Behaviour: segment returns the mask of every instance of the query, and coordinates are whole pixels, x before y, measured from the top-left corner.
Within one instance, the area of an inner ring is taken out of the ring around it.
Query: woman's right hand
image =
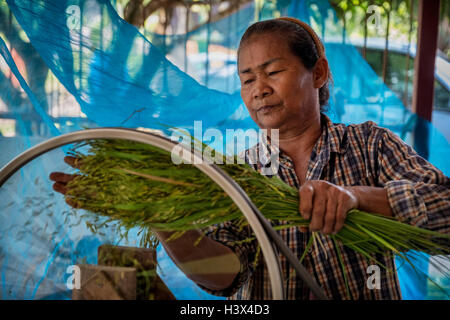
[[[56,192],[66,195],[68,190],[67,188],[67,184],[74,179],[78,175],[74,174],[68,174],[61,172],[52,172],[49,176],[50,180],[54,181],[53,188]],[[77,169],[79,168],[78,164],[80,159],[75,157],[69,156],[64,157],[64,162],[73,167]],[[78,207],[75,202],[73,202],[70,198],[66,197],[66,203],[75,208],[79,208]]]

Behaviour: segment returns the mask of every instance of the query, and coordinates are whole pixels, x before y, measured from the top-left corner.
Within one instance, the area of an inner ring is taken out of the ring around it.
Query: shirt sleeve
[[[408,145],[388,129],[383,129],[378,145],[379,181],[384,187],[387,192],[388,200],[394,215],[399,221],[420,227],[443,233],[450,234],[450,179],[446,176],[438,169],[420,156]]]
[[[250,233],[250,229],[248,226],[241,228],[233,221],[228,221],[226,222],[211,226],[203,230],[204,234],[210,238],[230,248],[237,256],[240,262],[241,268],[230,287],[223,290],[212,290],[201,285],[197,284],[200,288],[213,295],[228,297],[234,295],[249,279],[254,271],[254,262],[256,258],[257,242]]]

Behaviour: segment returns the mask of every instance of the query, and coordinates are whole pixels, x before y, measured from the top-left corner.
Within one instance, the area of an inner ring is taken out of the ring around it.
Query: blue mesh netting
[[[275,11],[298,18],[320,28],[334,80],[329,115],[335,121],[355,123],[371,120],[392,130],[411,144],[415,124],[423,122],[406,109],[399,98],[387,87],[353,46],[336,39],[342,34],[342,27],[328,1],[280,1],[279,7],[246,5],[233,14],[184,34],[165,36],[148,32],[144,35],[121,18],[108,0],[0,0],[0,52],[2,56],[0,94],[5,114],[14,120],[13,137],[0,137],[0,165],[4,164],[22,151],[47,138],[88,126],[102,126],[143,127],[161,130],[168,133],[167,125],[192,129],[194,121],[202,121],[203,128],[232,129],[256,128],[240,98],[236,66],[236,50],[241,35],[254,20],[273,17]],[[120,242],[113,230],[104,230],[104,235],[92,234],[84,225],[66,222],[66,206],[63,200],[52,192],[47,176],[52,170],[68,171],[62,162],[63,150],[56,150],[28,164],[0,189],[0,234],[1,298],[9,299],[71,298],[65,286],[66,267],[83,259],[94,264],[98,245],[105,242],[135,244],[139,236],[130,237],[129,242]],[[425,123],[429,137],[428,160],[449,175],[450,171],[448,160],[450,149],[447,141],[431,124]],[[427,298],[427,280],[403,265],[399,269],[403,298]],[[178,298],[212,298],[180,275],[164,278]],[[66,93],[66,98],[50,104],[48,82],[50,76],[57,79],[58,90]],[[55,110],[65,110],[70,105],[79,106],[81,113],[69,117],[57,115]],[[416,264],[423,272],[428,273],[428,263],[426,257]],[[171,270],[174,266],[159,252],[162,265]],[[197,43],[199,50],[190,54],[187,43]],[[221,51],[210,50],[211,44],[226,49]]]

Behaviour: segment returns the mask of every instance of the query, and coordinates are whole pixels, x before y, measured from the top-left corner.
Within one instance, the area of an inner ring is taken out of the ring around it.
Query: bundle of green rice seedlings
[[[92,140],[77,145],[72,151],[72,155],[78,158],[78,176],[68,184],[67,200],[76,206],[84,209],[96,215],[107,217],[109,221],[117,221],[126,230],[137,227],[146,233],[145,239],[154,245],[158,242],[152,233],[153,229],[175,231],[174,237],[180,236],[185,231],[198,228],[202,229],[212,225],[232,220],[242,228],[248,225],[246,219],[232,200],[213,180],[191,164],[173,164],[170,153],[150,145],[123,140]],[[393,252],[409,262],[406,252],[412,250],[429,254],[447,256],[450,252],[450,236],[421,228],[415,227],[375,213],[369,213],[358,210],[350,210],[343,227],[336,235],[329,235],[332,239],[358,252],[373,262],[380,263],[374,259],[375,254],[385,254]],[[309,226],[309,221],[302,218],[298,210],[300,201],[298,191],[276,177],[263,176],[246,164],[237,164],[236,158],[233,164],[224,164],[218,166],[238,183],[265,217],[271,221],[283,221],[287,222],[274,228],[279,229],[295,226],[304,227]],[[313,236],[304,254],[317,237]],[[448,269],[441,264],[440,269],[447,273]],[[217,160],[217,155],[213,150],[212,157]],[[224,156],[223,163],[227,163]]]

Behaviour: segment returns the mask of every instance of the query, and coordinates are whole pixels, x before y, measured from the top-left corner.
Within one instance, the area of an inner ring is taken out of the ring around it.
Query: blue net
[[[240,37],[253,21],[274,17],[278,13],[296,17],[312,25],[323,39],[334,80],[328,114],[335,122],[356,123],[371,120],[393,131],[410,144],[418,142],[417,124],[424,128],[423,154],[432,163],[449,176],[449,143],[435,127],[411,113],[373,70],[355,47],[342,41],[342,26],[328,1],[280,1],[278,6],[248,4],[218,21],[205,24],[194,31],[169,36],[148,32],[144,35],[118,15],[113,4],[106,0],[0,0],[0,36],[1,70],[0,95],[2,118],[0,165],[4,164],[24,150],[48,138],[87,127],[102,127],[106,126],[156,129],[170,135],[168,126],[184,128],[192,133],[194,121],[202,121],[203,128],[230,129],[257,129],[241,100],[236,69],[236,52]],[[50,171],[69,171],[62,162],[65,148],[38,158],[12,177],[0,191],[0,244],[1,299],[68,299],[66,267],[81,261],[95,263],[97,248],[102,243],[137,245],[139,235],[131,235],[127,240],[119,239],[113,229],[105,229],[103,235],[95,234],[78,221],[67,221],[66,206],[62,198],[55,195],[47,178]],[[418,275],[403,264],[398,269],[403,299],[427,299],[429,286],[424,275]],[[160,275],[179,299],[214,299],[181,276],[175,276]],[[159,248],[158,257],[166,270],[176,269]],[[416,263],[420,271],[429,274],[428,256]],[[187,50],[194,44],[197,50]],[[36,204],[37,199],[47,199]],[[433,298],[443,297],[436,293]]]

